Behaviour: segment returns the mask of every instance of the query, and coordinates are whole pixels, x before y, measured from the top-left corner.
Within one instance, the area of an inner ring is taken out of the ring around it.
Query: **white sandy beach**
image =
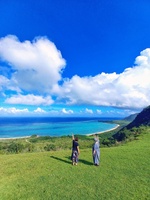
[[[94,133],[90,134],[87,134],[87,136],[92,136],[92,135],[105,133],[116,129],[121,125],[117,124],[116,127],[113,128],[108,130]]]
[[[30,138],[32,136],[24,136],[22,137],[18,137],[6,138],[0,138],[0,140],[15,139],[21,139]]]

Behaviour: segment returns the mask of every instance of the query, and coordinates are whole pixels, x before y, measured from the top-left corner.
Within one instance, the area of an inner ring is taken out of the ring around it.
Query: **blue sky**
[[[50,0],[31,0],[22,1],[16,0],[1,0],[0,3],[0,101],[0,116],[76,116],[99,117],[124,117],[140,111],[150,104],[150,17],[150,4],[149,0],[115,0],[111,1],[101,0],[58,0],[54,1]]]

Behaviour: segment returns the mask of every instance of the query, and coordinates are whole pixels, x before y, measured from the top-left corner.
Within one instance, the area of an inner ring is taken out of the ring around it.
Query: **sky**
[[[0,105],[0,116],[15,116],[82,117],[125,117],[140,112],[144,108],[150,105],[150,0],[90,0],[37,0],[28,0],[24,1],[16,0],[0,0]]]

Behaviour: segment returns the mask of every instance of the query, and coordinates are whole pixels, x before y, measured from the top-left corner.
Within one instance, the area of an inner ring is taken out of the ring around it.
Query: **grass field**
[[[150,199],[150,155],[150,148],[149,144],[150,138],[150,134],[146,133],[141,135],[137,140],[128,143],[121,146],[101,149],[101,163],[100,167],[93,166],[92,162],[91,149],[84,149],[81,151],[80,160],[78,166],[72,166],[70,158],[71,150],[52,151],[48,152],[30,153],[0,155],[0,200],[57,200],[61,199],[68,200],[130,200],[146,200]],[[150,132],[149,128],[146,132]]]

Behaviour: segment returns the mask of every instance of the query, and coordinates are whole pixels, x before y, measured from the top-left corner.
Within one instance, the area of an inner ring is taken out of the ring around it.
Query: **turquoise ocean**
[[[49,136],[56,137],[63,136],[72,135],[72,133],[76,135],[82,135],[93,134],[109,130],[114,128],[118,125],[116,124],[109,123],[109,121],[117,119],[115,118],[73,118],[45,117],[28,117],[30,118],[24,117],[14,117],[12,118],[6,117],[4,118],[0,118],[0,138],[10,138],[25,137],[34,135],[43,136]]]

